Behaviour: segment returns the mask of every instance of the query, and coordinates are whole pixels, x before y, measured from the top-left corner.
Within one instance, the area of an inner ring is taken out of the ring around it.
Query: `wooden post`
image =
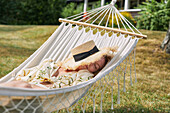
[[[86,13],[87,9],[88,4],[87,6],[88,3],[88,0],[84,0],[84,13]]]
[[[101,0],[101,6],[104,6],[105,0]]]
[[[124,10],[127,10],[129,7],[129,0],[125,0]]]

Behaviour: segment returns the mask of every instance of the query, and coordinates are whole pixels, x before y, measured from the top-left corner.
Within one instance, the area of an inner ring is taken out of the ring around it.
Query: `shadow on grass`
[[[143,106],[139,105],[131,105],[129,106],[125,106],[114,108],[113,110],[109,109],[106,109],[108,110],[103,109],[102,113],[162,113],[169,112],[164,110],[159,110],[152,108],[147,108]],[[29,107],[27,106],[27,102],[23,101],[22,104],[19,104],[21,105],[16,107],[21,110],[22,110],[26,107],[28,107],[24,112],[25,113],[29,113],[33,112],[33,109]],[[39,105],[39,102],[35,102],[31,104],[33,105],[31,106],[36,107],[39,106],[37,109],[36,112],[37,113],[43,112],[43,108],[40,106]],[[85,111],[85,113],[93,113],[93,109],[91,106],[89,109],[88,107]],[[10,109],[11,108],[15,107],[13,105],[13,103],[12,105],[10,101],[5,107]],[[83,113],[83,111],[78,110],[75,110],[71,111],[71,113]],[[67,113],[67,110],[60,110],[59,113],[63,113]],[[18,111],[14,109],[12,109],[11,112],[14,113],[18,113]],[[4,109],[2,109],[4,108],[0,106],[0,110],[1,112],[6,110]],[[17,103],[21,101],[19,100],[12,100]],[[100,113],[100,110],[96,110],[95,113]],[[59,112],[54,112],[56,111],[52,112],[53,113],[57,113]]]
[[[1,40],[4,41],[21,41],[19,42],[23,41],[23,39],[15,38],[17,39],[12,38],[8,39],[6,38],[0,37],[0,42]],[[25,38],[24,40],[26,40]],[[27,40],[29,40],[28,38]],[[2,45],[2,44],[1,43],[1,45]]]
[[[125,106],[114,108],[113,110],[109,109],[105,110],[104,108],[102,112],[103,113],[162,113],[169,112],[162,109],[159,110],[155,108],[147,108],[141,105],[131,105],[129,106]],[[86,113],[93,113],[93,108],[86,110]],[[96,110],[95,113],[100,113],[100,110]],[[79,111],[73,111],[76,113]],[[82,113],[81,111],[80,113]]]
[[[32,49],[20,47],[16,45],[17,46],[13,45],[5,45],[1,44],[0,46],[0,50],[1,52],[0,56],[30,56],[35,50],[36,52],[36,49]]]
[[[7,33],[11,32],[24,30],[30,28],[34,27],[32,26],[0,26],[0,31],[3,32],[9,32]]]
[[[1,45],[0,43],[0,62],[1,60],[0,65],[0,79],[3,75],[4,76],[10,72],[16,67],[20,64],[33,53],[35,53],[33,52],[37,50],[36,49],[32,49],[20,47],[16,45]]]

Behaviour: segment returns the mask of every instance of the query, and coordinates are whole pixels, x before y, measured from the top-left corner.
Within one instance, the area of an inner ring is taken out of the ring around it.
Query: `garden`
[[[136,47],[136,62],[137,83],[133,83],[133,86],[130,86],[130,82],[127,82],[126,92],[123,92],[123,88],[121,86],[120,100],[120,104],[117,104],[117,85],[115,85],[113,97],[114,105],[113,111],[110,107],[111,105],[111,101],[108,97],[112,96],[108,89],[104,96],[103,108],[103,112],[109,113],[114,112],[114,113],[131,112],[139,113],[140,112],[149,113],[166,112],[170,112],[170,101],[169,103],[170,95],[170,90],[169,86],[170,78],[170,55],[161,49],[160,47],[167,33],[168,28],[170,23],[170,2],[166,3],[162,2],[157,2],[156,0],[148,1],[139,6],[142,10],[139,17],[134,18],[130,15],[126,13],[122,14],[123,15],[136,25],[136,26],[143,34],[147,35],[147,39],[140,39]],[[59,23],[57,19],[60,17],[66,17],[78,13],[82,11],[82,7],[78,7],[78,9],[75,9],[75,5],[71,4],[65,5],[67,1],[61,0],[35,1],[36,0],[25,0],[21,1],[17,0],[9,0],[8,3],[4,0],[1,0],[0,3],[0,65],[0,78],[6,75],[18,66],[23,62],[31,55],[49,38],[58,27]],[[89,106],[93,103],[88,101],[86,112],[93,112],[92,106]],[[99,107],[101,106],[97,102],[96,108],[96,112],[100,111]],[[75,112],[79,112],[79,108],[75,108]],[[57,6],[53,4],[63,4]],[[50,7],[45,7],[47,5]],[[99,96],[97,99],[101,98]]]

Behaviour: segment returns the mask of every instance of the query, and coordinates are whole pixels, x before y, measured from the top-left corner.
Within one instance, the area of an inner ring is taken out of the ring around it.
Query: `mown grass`
[[[141,112],[145,112],[149,113],[156,112],[170,112],[170,101],[169,103],[170,95],[170,56],[160,49],[160,46],[167,32],[157,31],[153,31],[141,30],[142,33],[148,35],[148,40],[140,40],[137,45],[136,52],[136,66],[137,78],[138,82],[131,87],[128,80],[125,94],[122,90],[123,89],[122,80],[121,87],[121,101],[120,105],[116,104],[117,100],[117,85],[115,85],[114,90],[114,110],[110,109],[111,102],[110,98],[111,93],[109,88],[106,88],[106,93],[104,93],[103,108],[103,112],[137,112],[135,113]],[[3,77],[24,61],[27,58],[44,42],[46,41],[48,37],[52,34],[57,27],[55,26],[12,26],[0,25],[0,77]],[[86,112],[93,112],[92,107],[90,106],[92,102],[88,102],[89,106]],[[96,103],[96,113],[100,107],[100,103]],[[98,100],[101,94],[97,98]],[[78,107],[77,110],[78,113]]]
[[[41,46],[53,32],[57,27],[55,26],[7,26],[1,25],[0,28],[0,77],[4,76],[20,64],[27,58],[38,48]]]

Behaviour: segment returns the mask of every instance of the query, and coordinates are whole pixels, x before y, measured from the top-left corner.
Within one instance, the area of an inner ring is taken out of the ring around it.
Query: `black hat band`
[[[75,55],[73,55],[75,62],[79,61],[86,58],[91,55],[99,51],[97,47],[95,46],[94,48],[89,51]]]

